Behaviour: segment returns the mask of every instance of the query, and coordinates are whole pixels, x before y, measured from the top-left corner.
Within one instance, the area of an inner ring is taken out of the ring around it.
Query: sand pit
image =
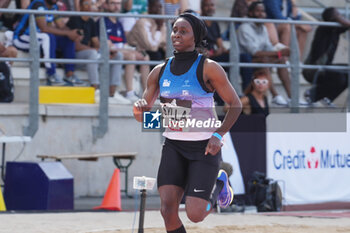
[[[214,228],[205,228],[189,227],[185,230],[189,233],[334,233],[350,233],[350,228],[346,228],[336,227],[338,228],[330,227],[326,227],[324,228],[320,227],[298,226],[290,226],[274,225],[272,226],[246,226],[248,227],[240,226],[242,227],[234,226],[218,226]],[[163,229],[150,228],[152,229],[145,229],[144,233],[163,233],[166,231]],[[105,233],[109,233],[113,232],[118,233],[130,233],[130,231],[122,230],[124,231],[104,231]]]
[[[181,212],[181,218],[187,229],[187,233],[273,233],[350,233],[350,218],[331,218],[309,217],[281,216],[268,216],[260,214],[244,214],[230,213],[220,214],[214,213],[208,216],[204,222],[196,224],[190,222],[187,218],[185,213]],[[4,213],[0,214],[0,221],[1,225],[0,232],[9,232],[14,233],[18,232],[35,233],[45,232],[56,233],[67,233],[72,232],[83,233],[131,233],[135,215],[131,212],[80,212],[76,213],[26,213],[28,214]],[[145,218],[145,233],[164,233],[163,221],[158,211],[147,211]],[[134,232],[137,233],[138,221],[138,215],[136,215],[135,228]]]

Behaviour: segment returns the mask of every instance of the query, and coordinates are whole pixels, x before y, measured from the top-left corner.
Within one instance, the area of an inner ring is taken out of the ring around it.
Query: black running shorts
[[[210,196],[219,171],[219,163],[221,160],[221,152],[214,156],[209,154],[205,155],[205,149],[209,140],[199,141],[185,141],[171,140],[166,138],[162,151],[162,155],[157,178],[157,182],[158,188],[163,185],[174,185],[182,187],[184,190],[184,195],[198,197],[209,201]]]

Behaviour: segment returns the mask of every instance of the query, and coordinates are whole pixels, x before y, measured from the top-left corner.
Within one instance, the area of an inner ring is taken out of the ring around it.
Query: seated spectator
[[[64,11],[75,11],[74,0],[57,0],[57,5],[59,9],[59,10]]]
[[[301,15],[297,7],[296,8],[295,0],[264,0],[265,8],[266,10],[267,18],[272,19],[286,19],[301,20]],[[276,24],[277,32],[278,33],[272,32],[276,30],[270,23],[268,28],[271,41],[274,46],[279,42],[288,47],[290,43],[290,38],[291,28],[290,24]],[[300,25],[296,24],[297,37],[299,45],[300,57],[302,57],[304,51],[307,35],[312,29],[310,25]]]
[[[166,28],[163,20],[161,19],[142,18],[137,21],[135,25],[127,37],[127,40],[130,45],[135,46],[137,50],[146,52],[149,56],[151,60],[164,60],[165,56],[166,37]],[[148,9],[148,14],[162,14],[162,6],[159,0],[148,0],[149,4]]]
[[[14,97],[13,79],[11,73],[10,66],[5,62],[0,62],[0,102],[3,102],[8,103],[13,101]]]
[[[74,16],[69,19],[67,26],[70,28],[79,29],[83,33],[83,37],[81,41],[76,41],[76,57],[79,59],[98,59],[100,55],[98,51],[100,47],[100,44],[98,36],[98,29],[92,17],[88,16]],[[121,75],[121,64],[110,64],[109,103],[120,104],[130,104],[130,102],[122,96],[116,91],[117,87],[120,83]],[[80,67],[86,68],[88,75],[90,84],[95,88],[95,101],[99,102],[100,95],[99,88],[99,82],[98,63],[90,63],[85,65],[80,65]],[[84,12],[92,12],[92,0],[80,0],[80,10]],[[123,59],[122,54],[111,51],[110,55],[110,59],[121,60]]]
[[[240,98],[242,103],[243,109],[243,113],[248,115],[251,114],[262,114],[266,116],[269,114],[269,107],[267,99],[267,92],[271,84],[268,77],[268,70],[264,69],[259,69],[254,72],[252,80],[247,88],[244,92],[244,96]]]
[[[66,24],[68,28],[73,29],[79,30],[82,35],[82,39],[75,42],[75,46],[76,56],[77,59],[98,59],[99,56],[98,51],[100,46],[96,24],[93,19],[89,16],[72,16]],[[86,68],[90,84],[97,89],[99,84],[98,63],[89,63],[85,65],[78,64],[77,67],[82,68]],[[80,0],[80,10],[83,12],[91,12],[92,0]],[[72,78],[66,81],[82,85],[82,81],[77,78],[76,76],[72,76]]]
[[[251,3],[258,1],[259,0],[236,0],[233,5],[231,11],[231,17],[248,17],[248,9]],[[273,23],[264,23],[264,24],[268,30],[269,36],[271,41],[271,38],[277,38],[277,41],[272,43],[274,46],[276,42],[277,43],[278,43],[278,39],[277,32]],[[226,33],[225,31],[225,39],[229,40],[229,27]],[[238,28],[241,23],[240,22],[236,22],[235,25],[236,29]]]
[[[223,44],[223,39],[221,38],[221,34],[219,24],[215,21],[204,20],[207,30],[207,36],[205,37],[206,43],[204,51],[199,51],[204,54],[209,58],[215,61],[220,62],[229,62],[229,50],[226,49]],[[205,16],[209,17],[214,15],[216,10],[216,0],[201,0],[201,16]],[[224,102],[217,93],[214,93],[214,99],[216,105],[220,106],[224,105]],[[227,73],[229,71],[228,67],[223,67]]]
[[[116,17],[106,17],[101,19],[105,21],[106,30],[108,38],[108,44],[110,52],[110,59],[115,60],[123,60],[123,54],[120,50],[119,52],[113,42],[114,40],[121,41],[125,39],[122,32],[119,27],[113,27],[116,25],[113,22],[117,23]],[[118,86],[120,85],[122,72],[122,64],[110,64],[110,97],[111,97],[110,101],[114,101],[121,104],[131,104],[132,102],[128,99],[121,95],[117,90]],[[106,8],[108,12],[115,12],[115,8],[120,8],[121,2],[118,0],[107,0],[106,4]],[[97,31],[99,34],[99,26],[100,22],[98,20],[97,25]]]
[[[251,3],[258,1],[259,0],[236,0],[233,5],[231,12],[231,17],[248,17],[248,9]],[[280,43],[279,43],[278,39],[277,30],[274,24],[272,23],[264,23],[267,29],[269,36],[271,42],[273,46],[275,46],[280,49],[281,46],[286,47]],[[227,41],[229,38],[229,27],[227,31],[226,31],[224,36]],[[235,25],[236,29],[238,28],[241,23],[236,21]],[[252,74],[250,73],[249,73],[247,74],[250,78]]]
[[[237,33],[238,41],[240,48],[240,52],[251,58],[252,62],[277,63],[285,63],[290,52],[288,48],[277,51],[276,52],[270,41],[267,30],[263,23],[256,23],[251,22],[247,23],[242,23],[238,29]],[[248,15],[251,18],[256,18],[261,19],[265,18],[265,12],[263,3],[258,1],[259,2],[254,2],[249,6]],[[278,75],[286,91],[288,97],[290,98],[291,94],[290,89],[290,81],[288,71],[286,68],[278,68]],[[276,91],[272,84],[270,90],[273,96],[272,102],[278,105],[287,105],[288,103],[282,96],[278,95]],[[248,80],[244,80],[245,84],[249,82]]]
[[[122,4],[122,12],[125,13],[127,12],[139,14],[146,14],[147,12],[148,1],[146,0],[124,0]]]
[[[333,63],[333,59],[336,52],[340,37],[340,35],[348,30],[350,26],[350,21],[348,20],[339,13],[337,9],[331,7],[325,9],[322,14],[323,20],[327,22],[339,22],[343,27],[335,27],[319,26],[316,31],[313,39],[310,52],[305,61],[305,64],[316,65],[338,65]],[[306,100],[310,102],[315,102],[320,100],[328,106],[332,106],[332,101],[339,96],[340,93],[348,87],[348,76],[347,71],[305,69],[303,69],[303,75],[306,80],[314,85],[311,89],[306,91],[305,94]],[[348,65],[346,64],[337,64],[340,65]]]
[[[17,49],[13,46],[9,46],[7,48],[4,44],[0,42],[0,57],[16,58],[17,56]],[[11,65],[14,62],[10,62]]]
[[[231,12],[231,17],[236,17],[240,18],[243,17],[247,17],[248,13],[248,8],[251,3],[258,0],[235,0],[235,1],[232,7]]]
[[[2,13],[0,13],[0,24],[2,21],[3,26],[10,30],[14,30],[18,22],[22,16],[22,14]],[[25,9],[29,6],[30,2],[30,0],[15,0],[16,9]],[[10,6],[11,0],[2,0],[0,3],[0,8],[7,8]]]
[[[8,14],[0,13],[0,30],[4,30],[4,29],[8,28],[12,29],[13,19],[12,17],[7,17],[10,15]],[[11,0],[2,0],[0,3],[0,8],[8,8],[11,2]]]
[[[201,0],[188,0],[188,6],[187,6],[188,8],[186,9],[190,9],[199,15],[200,15],[201,11],[201,6],[200,8]]]
[[[92,2],[91,11],[96,12],[103,12],[107,11],[107,9],[106,0],[93,0]],[[70,2],[74,1],[74,10],[77,11],[81,11],[80,4],[80,0],[60,0],[63,1],[70,1]],[[71,3],[68,4],[71,5]]]
[[[163,4],[164,14],[167,15],[178,15],[180,14],[187,9],[189,9],[188,4],[188,2],[189,0],[161,0],[162,6]],[[190,0],[192,1],[194,1],[195,0]]]
[[[6,8],[10,5],[11,1],[12,0],[4,0],[0,2],[0,8]],[[0,17],[2,14],[4,13],[0,13]]]
[[[58,17],[51,15],[41,15],[37,14],[35,16],[37,28],[37,33],[38,41],[42,50],[44,58],[48,59],[51,58],[56,58],[56,49],[61,50],[64,58],[75,59],[74,45],[74,41],[80,37],[76,30],[69,30],[64,27],[60,17]],[[15,29],[13,39],[13,43],[16,48],[23,51],[29,51],[30,42],[29,29],[29,14],[25,14]],[[67,85],[56,73],[56,64],[47,62],[45,64],[47,76],[46,75],[48,85]],[[57,10],[56,0],[34,0],[29,4],[28,9],[39,10]],[[65,64],[65,75],[66,79],[74,75],[74,65],[70,64]]]
[[[206,23],[208,33],[206,38],[207,46],[207,56],[211,59],[218,62],[228,62],[229,60],[229,50],[226,49],[223,44],[223,40],[222,40],[219,26],[217,22],[215,21],[211,21],[205,20],[205,25]],[[216,4],[215,0],[201,0],[201,15],[209,17],[214,15],[216,10]]]
[[[123,13],[132,14],[147,14],[147,10],[148,2],[147,0],[124,0],[122,3],[122,8],[121,12]],[[127,36],[128,34],[132,29],[136,22],[137,22],[138,18],[128,17],[122,17],[118,19],[121,24],[122,24],[124,31],[125,35]]]
[[[122,24],[118,20],[116,16],[104,17],[108,39],[110,40],[110,48],[112,52],[117,52],[123,55],[124,60],[139,61],[145,61],[149,60],[148,55],[141,52],[131,47],[126,43],[126,39],[123,28]],[[133,82],[135,70],[135,64],[129,64],[125,65],[125,69],[124,73],[126,86],[126,98],[134,103],[138,98],[135,94],[133,86]],[[112,13],[120,13],[122,0],[107,0],[109,7],[109,11]],[[141,81],[142,87],[145,88],[146,86],[146,80],[150,70],[149,65],[140,65]]]
[[[13,79],[11,73],[11,66],[8,64],[12,64],[12,62],[0,62],[0,102],[8,102],[6,103],[12,102],[14,98]],[[13,46],[7,47],[6,47],[0,42],[0,57],[4,57],[13,58],[17,56],[17,51]]]
[[[105,0],[94,0],[93,2],[92,9],[90,9],[94,12],[108,12],[108,10],[107,1]]]

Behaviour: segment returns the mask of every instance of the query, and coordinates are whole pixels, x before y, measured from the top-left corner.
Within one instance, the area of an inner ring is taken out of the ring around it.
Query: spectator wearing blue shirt
[[[77,30],[69,30],[64,27],[64,23],[59,18],[52,15],[43,15],[37,14],[35,17],[37,28],[37,33],[38,41],[43,52],[44,58],[56,58],[56,49],[62,50],[64,58],[68,58],[72,59],[75,58],[74,48],[74,41],[79,38]],[[25,14],[15,29],[13,40],[14,46],[18,49],[24,51],[29,51],[30,44],[29,27],[29,14]],[[46,75],[48,85],[65,85],[65,83],[56,73],[56,64],[47,62],[45,64],[47,76]],[[28,9],[37,10],[57,10],[56,0],[34,0],[29,4]],[[70,64],[65,64],[65,77],[71,77],[74,73],[74,65]]]
[[[265,6],[267,18],[270,19],[286,20],[288,19],[297,20],[301,20],[301,15],[296,5],[294,0],[263,0]],[[288,47],[290,43],[290,37],[291,29],[289,24],[277,24],[276,26],[277,30],[277,34],[273,32],[276,28],[268,27],[271,42],[274,46],[279,42]],[[312,29],[310,25],[300,25],[296,24],[297,37],[299,45],[300,57],[302,57],[304,51],[307,35]]]

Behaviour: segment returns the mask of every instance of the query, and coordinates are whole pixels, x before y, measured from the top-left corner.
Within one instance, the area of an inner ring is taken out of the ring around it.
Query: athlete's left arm
[[[238,118],[241,113],[242,109],[242,104],[236,92],[229,81],[225,72],[223,68],[217,63],[207,58],[204,67],[203,75],[205,76],[205,80],[207,80],[212,88],[217,91],[218,94],[222,99],[229,107],[227,112],[222,123],[221,127],[215,131],[222,136],[229,131]],[[221,148],[221,142],[216,136],[212,136],[209,141],[206,150],[205,154],[209,153],[213,155],[217,154]]]

